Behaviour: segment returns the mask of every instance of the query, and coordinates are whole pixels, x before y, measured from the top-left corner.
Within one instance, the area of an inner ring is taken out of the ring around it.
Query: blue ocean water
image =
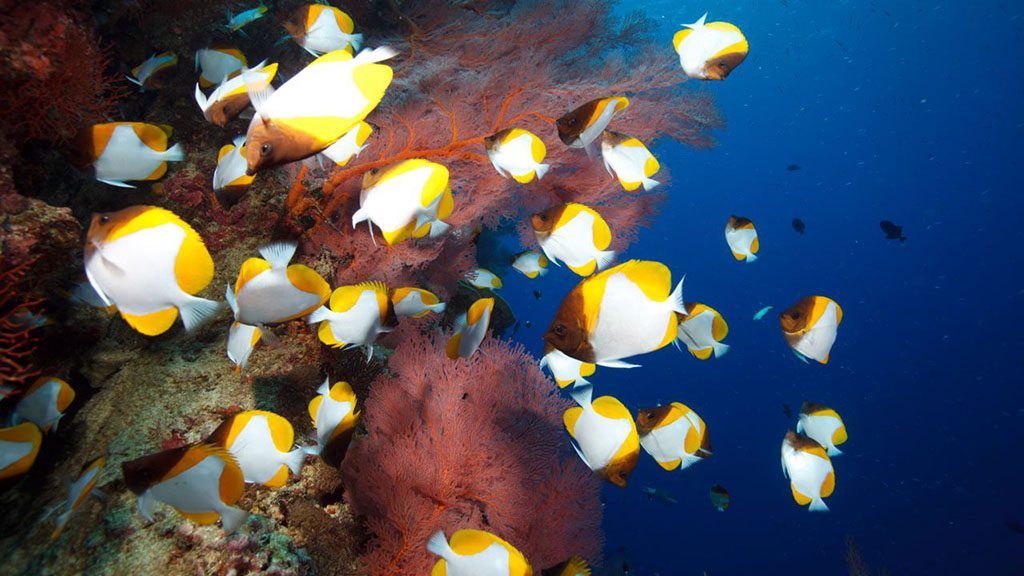
[[[614,561],[627,557],[632,574],[846,574],[846,537],[854,540],[865,563],[891,574],[1024,574],[1024,537],[1007,523],[1024,522],[1024,462],[1019,448],[1024,437],[1024,277],[1018,231],[1024,176],[1024,88],[1018,56],[1024,53],[1024,4],[1001,1],[924,3],[775,1],[641,2],[619,6],[623,12],[638,8],[657,20],[668,51],[677,25],[708,16],[739,25],[751,43],[749,57],[725,82],[695,87],[713,92],[728,124],[716,148],[702,152],[659,141],[651,148],[672,174],[668,202],[624,257],[661,260],[686,278],[685,299],[718,308],[730,325],[728,356],[703,362],[669,348],[640,358],[638,370],[600,369],[593,379],[597,394],[613,394],[632,409],[680,400],[698,412],[708,424],[715,456],[682,472],[665,472],[644,454],[626,489],[604,488],[606,556]],[[834,462],[838,483],[827,514],[813,514],[795,504],[780,468],[780,443],[795,420],[783,414],[783,403],[796,413],[804,399],[827,404],[844,416],[850,439]],[[790,351],[780,334],[776,313],[810,293],[831,296],[846,313],[828,366],[802,364]],[[503,294],[531,327],[521,327],[515,337],[540,355],[542,333],[576,278],[563,268],[537,282],[509,274]],[[725,244],[723,229],[730,214],[747,216],[757,225],[762,249],[755,264],[736,262]],[[723,484],[732,495],[732,508],[721,514],[707,500],[713,483]],[[885,239],[878,222],[888,219],[904,226],[905,244]],[[680,500],[677,506],[647,499],[640,487],[664,489]],[[777,307],[759,323],[750,317],[765,304]],[[802,237],[790,225],[797,216],[808,226]]]

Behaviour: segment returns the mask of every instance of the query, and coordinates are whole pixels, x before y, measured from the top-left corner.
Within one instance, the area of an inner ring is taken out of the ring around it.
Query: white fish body
[[[706,14],[695,23],[683,25],[691,31],[676,47],[682,69],[688,77],[696,79],[707,79],[709,75],[706,65],[716,54],[732,45],[745,41],[743,34],[737,30],[728,30],[706,26]]]
[[[587,384],[585,376],[593,373],[593,365],[589,365],[591,368],[588,374],[584,374],[584,363],[563,353],[557,349],[553,349],[541,359],[540,364],[541,368],[547,368],[551,373],[560,387],[564,387],[570,384]]]
[[[594,471],[598,471],[606,467],[626,441],[634,427],[631,422],[625,419],[614,419],[603,416],[594,409],[592,403],[592,385],[586,384],[573,388],[572,397],[583,410],[576,422],[572,434],[586,464]]]
[[[261,335],[261,331],[258,327],[244,324],[236,321],[230,326],[227,342],[227,354],[229,359],[237,366],[239,370],[244,369],[253,350]]]
[[[509,576],[510,553],[506,548],[497,542],[492,543],[481,551],[471,555],[460,555],[453,550],[448,543],[443,532],[437,532],[428,542],[427,547],[429,551],[445,560],[445,576]]]
[[[595,329],[590,339],[597,365],[614,366],[622,359],[656,350],[662,343],[671,315],[677,312],[685,313],[682,297],[682,279],[667,300],[660,302],[653,301],[631,280],[622,271],[609,276],[605,288]]]
[[[434,304],[426,304],[423,299],[423,293],[419,290],[413,289],[397,302],[394,303],[394,309],[396,316],[403,317],[420,317],[429,312],[441,313],[445,310],[446,304],[442,302]]]
[[[157,151],[145,144],[130,125],[119,125],[114,129],[106,146],[93,166],[97,180],[116,186],[133,187],[125,181],[143,180],[153,173],[165,162],[184,160],[184,153],[179,143],[164,151]]]
[[[0,439],[0,471],[2,471],[11,465],[20,460],[32,452],[34,446],[31,441],[13,441]]]
[[[366,122],[359,122],[336,142],[321,152],[339,166],[344,166],[370,145],[366,141],[373,129]]]
[[[235,55],[222,50],[208,49],[199,49],[195,55],[196,64],[200,72],[200,77],[205,85],[223,84],[228,80],[228,76],[244,69],[246,63]],[[235,79],[241,79],[239,74]]]
[[[488,156],[497,171],[504,177],[510,175],[518,179],[525,179],[534,173],[539,180],[547,173],[550,165],[535,161],[533,153],[533,142],[536,136],[531,133],[523,133],[508,141],[498,145],[495,150],[488,150]]]
[[[361,292],[354,305],[350,309],[337,313],[324,305],[309,315],[308,322],[311,324],[326,321],[335,340],[346,345],[345,347],[367,345],[372,356],[372,345],[379,334],[391,331],[383,326],[377,294],[372,288],[367,288]]]
[[[135,76],[125,76],[129,81],[141,87],[147,82],[151,76],[165,66],[169,64],[174,65],[177,61],[177,55],[172,53],[166,54],[155,54],[148,59],[136,68],[134,72]]]
[[[750,263],[757,260],[757,256],[752,251],[752,244],[757,238],[757,233],[755,229],[751,228],[743,228],[739,229],[730,229],[725,232],[727,243],[733,253],[745,256],[746,262]]]
[[[288,274],[288,267],[297,247],[296,243],[274,243],[260,248],[260,254],[272,267],[249,279],[234,296],[232,304],[232,287],[228,286],[226,295],[238,322],[254,326],[279,323],[319,304],[322,300],[318,294],[301,290],[294,285]]]
[[[789,478],[794,491],[810,499],[809,511],[829,511],[822,497],[822,488],[828,475],[833,473],[833,468],[830,461],[816,455],[794,449],[788,442],[784,441],[781,450],[784,475]]]
[[[651,152],[643,145],[610,144],[606,140],[602,144],[602,157],[606,168],[610,173],[617,177],[627,190],[636,189],[636,183],[641,184],[646,192],[659,185],[659,182],[649,177],[646,170],[649,161],[654,158]]]
[[[545,256],[534,251],[528,251],[518,256],[513,263],[512,267],[531,279],[546,275],[549,270],[547,265],[548,261]]]
[[[838,312],[835,302],[828,302],[826,309],[821,317],[809,331],[803,335],[797,344],[793,347],[796,352],[805,357],[810,358],[822,363],[826,361],[837,337],[838,323]]]
[[[361,192],[360,201],[360,208],[357,214],[364,215],[381,230],[389,233],[402,229],[411,222],[430,219],[429,207],[423,206],[421,201],[423,189],[431,175],[431,168],[424,166],[403,173],[383,181]]]
[[[270,423],[265,415],[254,415],[247,422],[242,430],[235,438],[228,450],[234,456],[242,471],[246,482],[251,483],[266,484],[280,472],[282,466],[286,466],[296,475],[300,473],[305,453],[301,448],[286,453],[278,449],[271,434]]]
[[[596,270],[604,269],[612,262],[615,256],[615,252],[598,250],[594,243],[594,231],[595,219],[592,213],[581,211],[567,223],[556,229],[546,238],[537,240],[541,248],[551,262],[558,264],[562,262],[573,268],[583,268],[592,261],[596,261]]]
[[[161,502],[189,514],[197,514],[215,512],[220,515],[224,530],[230,534],[242,524],[248,516],[247,512],[224,503],[221,498],[219,488],[220,478],[226,463],[219,457],[211,455],[174,477],[168,478],[152,486],[138,496],[138,505],[140,514],[149,521],[153,521],[153,502]]]
[[[313,24],[307,29],[304,37],[300,43],[310,54],[317,56],[337,50],[341,50],[350,45],[354,51],[359,50],[363,40],[363,34],[348,34],[342,31],[333,10],[322,9]]]
[[[318,445],[321,449],[325,448],[336,428],[354,409],[353,403],[347,400],[339,401],[331,397],[329,379],[325,381],[317,391],[322,398],[317,410],[315,418],[315,426]]]
[[[819,414],[808,414],[800,413],[796,430],[800,433],[803,433],[820,444],[826,449],[827,454],[831,457],[843,454],[836,446],[834,442],[834,433],[844,426],[843,422],[839,419],[831,415]]]
[[[723,356],[729,350],[730,346],[715,340],[713,332],[715,313],[710,310],[704,310],[697,314],[688,316],[678,324],[678,340],[684,344],[690,351],[699,351],[711,348],[716,358]]]
[[[450,359],[463,358],[471,358],[479,348],[486,335],[494,305],[494,298],[484,298],[476,301],[465,314],[456,321],[456,333],[451,337],[446,346],[446,354]]]
[[[646,435],[640,437],[640,443],[643,449],[658,462],[665,463],[680,460],[679,470],[683,470],[693,464],[702,460],[702,458],[686,451],[684,441],[691,428],[695,429],[698,434],[704,433],[700,420],[691,410],[668,425],[656,428]]]
[[[75,511],[78,505],[80,505],[84,497],[88,495],[87,491],[101,498],[106,497],[99,490],[93,488],[102,470],[102,462],[97,465],[91,466],[72,483],[68,488],[68,494],[64,506],[64,510],[58,517],[54,534],[54,538],[61,532]]]
[[[235,138],[233,142],[234,148],[228,152],[219,160],[214,172],[213,179],[213,188],[215,191],[224,189],[240,178],[246,176],[247,160],[240,152],[245,142],[245,136],[242,135]]]
[[[60,382],[53,379],[49,379],[27,395],[21,398],[15,408],[14,413],[15,424],[26,421],[34,423],[41,429],[45,430],[57,424],[63,415],[58,411],[57,403],[61,387]]]

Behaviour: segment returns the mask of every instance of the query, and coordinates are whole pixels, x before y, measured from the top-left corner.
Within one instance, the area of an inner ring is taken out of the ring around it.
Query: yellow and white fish
[[[809,511],[829,511],[823,499],[831,495],[835,487],[835,476],[831,461],[824,448],[814,440],[790,430],[785,436],[781,449],[781,462],[784,475],[789,478],[794,499],[801,506],[809,504]]]
[[[335,147],[339,140],[368,115],[379,103],[392,79],[392,68],[379,63],[397,54],[392,48],[383,47],[372,50],[364,50],[354,57],[342,50],[328,53],[318,58],[274,91],[264,82],[250,82],[245,74],[250,100],[256,112],[247,132],[247,172],[251,175],[262,169],[272,168],[322,153],[337,162],[349,152]]]
[[[539,244],[546,257],[557,265],[563,262],[578,275],[587,276],[610,265],[616,256],[615,252],[606,250],[611,242],[611,232],[606,222],[596,210],[573,202],[553,207],[532,216],[531,223]]]
[[[300,474],[306,453],[301,447],[292,450],[294,435],[293,427],[286,419],[272,412],[256,410],[238,412],[224,420],[207,439],[207,443],[225,448],[235,459],[242,472],[245,482],[260,484],[274,489],[287,484],[289,470],[296,475]]]
[[[442,530],[432,535],[427,544],[428,551],[440,557],[431,571],[431,576],[533,576],[533,570],[521,552],[504,540],[488,532],[464,529],[454,532],[450,544]]]
[[[50,376],[44,376],[39,378],[30,386],[26,390],[18,402],[13,413],[14,424],[26,421],[34,423],[44,432],[56,431],[58,424],[64,413],[75,397],[75,391],[62,379]]]
[[[305,450],[309,453],[319,454],[328,464],[338,467],[344,458],[360,415],[356,410],[357,398],[348,382],[340,381],[330,387],[328,378],[324,382],[317,390],[318,395],[311,400],[308,406],[308,411],[315,429],[317,438],[317,447]]]
[[[233,506],[240,498],[244,489],[244,478],[241,469],[233,456],[224,447],[208,444],[194,444],[160,452],[122,463],[123,477],[128,488],[137,495],[138,510],[146,520],[152,522],[155,503],[161,502],[175,508],[179,514],[197,524],[206,525],[221,520],[224,530],[231,534],[249,518],[247,512]]]
[[[285,21],[284,26],[295,41],[308,52],[314,56],[338,50],[358,51],[363,41],[363,34],[354,34],[354,23],[349,15],[335,7],[322,4],[310,4],[299,7],[292,21]]]
[[[68,494],[64,506],[65,510],[58,516],[55,528],[51,535],[52,539],[56,540],[71,517],[90,495],[103,500],[106,496],[102,491],[95,487],[99,479],[105,464],[105,457],[100,457],[84,466],[79,476],[68,488]]]
[[[668,405],[640,410],[636,421],[641,445],[646,452],[653,457],[663,469],[671,471],[677,468],[681,470],[712,455],[712,449],[705,422],[690,408],[680,402],[674,402]]]
[[[229,329],[227,341],[227,353],[228,357],[235,365],[235,371],[239,372],[244,369],[253,350],[261,338],[262,332],[259,327],[243,324],[235,320]]]
[[[213,190],[219,202],[226,207],[234,205],[241,197],[253,182],[254,177],[246,174],[246,160],[244,154],[245,137],[243,135],[235,138],[232,144],[228,144],[222,147],[218,153],[218,160],[213,177]]]
[[[535,251],[531,250],[520,253],[512,262],[512,267],[527,277],[531,279],[544,276],[549,272],[548,264],[548,260],[546,256]]]
[[[394,312],[399,318],[404,317],[421,318],[432,312],[440,314],[444,312],[446,305],[433,293],[423,289],[412,287],[403,287],[392,290],[390,297],[394,307]]]
[[[494,298],[482,298],[475,301],[464,315],[460,316],[455,323],[455,331],[446,344],[446,356],[453,360],[460,358],[469,359],[475,354],[486,335],[495,303]]]
[[[510,175],[518,182],[526,184],[535,178],[540,179],[549,171],[550,165],[542,163],[546,155],[546,148],[542,140],[531,132],[517,128],[509,128],[484,138],[484,142],[488,156],[496,170],[506,178]]]
[[[828,364],[831,350],[836,340],[838,327],[842,320],[843,312],[839,305],[829,298],[817,295],[804,297],[795,304],[780,314],[780,326],[787,342],[801,360],[806,363],[808,358],[812,359],[822,364]]]
[[[293,242],[276,242],[259,248],[262,258],[250,258],[243,263],[233,289],[229,284],[225,295],[237,321],[252,326],[259,326],[282,323],[308,315],[322,305],[330,294],[330,286],[315,270],[300,264],[289,264],[298,245]]]
[[[201,82],[195,85],[195,98],[206,119],[213,124],[223,127],[250,105],[249,95],[247,89],[246,80],[254,86],[269,86],[279,68],[277,63],[268,64],[264,61],[251,68],[229,77],[219,84],[209,96],[205,95],[201,88]]]
[[[185,156],[180,144],[167,148],[170,127],[136,122],[114,122],[94,125],[82,131],[76,139],[76,145],[85,164],[93,168],[96,180],[115,186],[133,188],[127,181],[152,181],[160,179],[167,171],[167,162],[183,161]]]
[[[591,157],[597,154],[600,136],[608,126],[615,114],[629,106],[628,98],[621,96],[613,96],[593,100],[586,103],[559,118],[556,123],[560,139],[569,147],[584,148]]]
[[[589,382],[575,385],[571,392],[572,399],[580,406],[569,408],[563,415],[565,427],[575,441],[574,448],[584,463],[600,476],[619,487],[625,488],[629,477],[638,462],[640,446],[637,429],[631,414],[619,400],[610,396],[604,396],[592,401],[593,386]]]
[[[733,215],[728,220],[725,230],[726,241],[736,260],[746,260],[750,264],[758,259],[756,255],[759,250],[759,241],[757,232],[752,221],[746,218]]]
[[[242,71],[248,64],[247,60],[243,53],[236,47],[227,45],[216,45],[196,51],[195,56],[196,70],[200,72],[199,81],[200,86],[205,89],[215,85],[222,84],[234,75]]]
[[[155,54],[141,64],[131,70],[132,76],[125,76],[129,81],[139,86],[141,90],[152,89],[157,89],[163,87],[162,77],[167,75],[170,69],[177,65],[178,61],[178,56],[173,52],[166,52],[159,54]]]
[[[637,366],[621,361],[626,358],[660,349],[676,339],[678,332],[677,313],[686,314],[682,291],[682,279],[671,292],[671,273],[665,265],[651,261],[631,260],[581,281],[563,301],[544,337],[545,343],[578,360],[607,367],[630,368]]]
[[[703,80],[723,80],[746,58],[749,48],[748,43],[742,32],[732,24],[724,22],[716,22],[706,23],[706,13],[698,21],[691,24],[684,24],[684,28],[674,35],[673,44],[679,56],[680,64],[685,74],[691,78]]]
[[[186,223],[170,211],[152,206],[133,206],[117,212],[93,215],[85,248],[85,270],[90,283],[106,305],[116,305],[119,313],[134,329],[145,335],[158,335],[168,330],[180,314],[186,330],[192,330],[218,311],[220,303],[193,296],[205,288],[212,279],[214,270],[212,258],[197,233]]]
[[[639,139],[611,130],[605,130],[602,139],[602,156],[606,170],[618,179],[625,190],[630,191],[636,190],[642,185],[646,192],[661,184],[652,178],[660,169],[660,164],[654,156]]]
[[[716,359],[728,353],[730,346],[721,342],[728,334],[728,326],[719,312],[709,306],[699,303],[686,303],[687,315],[679,317],[678,335],[676,343],[682,342],[693,356],[702,360],[708,360],[713,353]]]
[[[422,159],[410,159],[379,169],[373,168],[364,175],[360,199],[360,208],[353,214],[352,223],[354,227],[367,220],[372,238],[374,224],[381,230],[386,242],[391,246],[412,236],[419,238],[429,235],[433,238],[447,230],[448,225],[441,221],[450,216],[454,206],[449,180],[449,172],[445,166]]]
[[[836,447],[846,442],[848,438],[844,422],[836,411],[823,405],[805,401],[802,405],[796,430],[814,440],[826,449],[827,454],[831,457],[837,456],[843,453]]]
[[[0,428],[0,481],[19,476],[27,472],[32,466],[38,454],[42,439],[42,433],[36,425],[30,422],[26,422],[15,426]]]
[[[586,377],[593,375],[596,369],[596,364],[582,362],[565,354],[556,348],[546,346],[546,353],[540,362],[540,368],[547,368],[555,379],[558,386],[563,389],[571,384],[587,383]]]
[[[307,320],[309,324],[319,323],[318,336],[323,343],[336,348],[359,346],[367,346],[367,360],[371,360],[373,353],[373,344],[379,335],[391,331],[397,324],[397,319],[385,284],[381,282],[364,282],[357,285],[342,286],[334,290],[330,297],[329,306],[321,306],[310,314]]]
[[[465,278],[468,283],[474,287],[480,289],[489,289],[491,290],[503,288],[502,280],[498,276],[486,269],[478,267],[472,270],[466,274]]]

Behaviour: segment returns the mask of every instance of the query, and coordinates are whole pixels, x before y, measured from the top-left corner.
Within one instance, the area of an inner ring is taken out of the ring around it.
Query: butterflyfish
[[[710,499],[712,506],[718,510],[723,512],[729,508],[730,504],[730,497],[728,492],[725,488],[718,484],[714,484],[710,490]]]
[[[907,238],[903,235],[903,226],[899,225],[887,220],[880,221],[880,227],[887,239],[899,240],[901,242],[905,242]]]
[[[550,165],[543,163],[546,153],[546,148],[542,140],[531,132],[518,128],[508,128],[484,138],[484,144],[489,158],[496,170],[505,178],[510,176],[520,183],[528,183],[536,177],[539,181],[549,170]]]
[[[564,299],[544,337],[547,344],[578,360],[607,367],[628,368],[637,366],[621,361],[626,358],[660,349],[675,340],[678,335],[678,314],[686,314],[682,291],[683,279],[672,290],[671,273],[664,264],[651,261],[631,260],[581,281]]]
[[[572,556],[569,559],[542,571],[541,576],[591,576],[591,571],[589,565],[584,559],[578,556]]]
[[[248,64],[247,60],[243,53],[236,47],[228,45],[215,45],[195,51],[195,58],[196,68],[199,73],[199,83],[202,88],[208,88],[212,86],[225,83],[228,79],[242,71]]]
[[[139,86],[141,90],[156,89],[163,87],[165,77],[173,67],[177,65],[178,61],[178,56],[173,52],[166,52],[159,54],[155,54],[142,63],[131,70],[131,76],[126,75],[126,79]]]
[[[57,539],[71,517],[90,496],[103,499],[106,495],[100,490],[96,486],[105,464],[105,457],[100,457],[84,466],[76,480],[68,486],[68,494],[64,504],[64,511],[58,516],[55,528],[51,535],[51,539]]]
[[[473,287],[481,289],[489,289],[491,290],[503,288],[503,282],[497,275],[487,269],[478,267],[468,272],[465,278]]]
[[[327,299],[330,293],[330,286],[316,271],[302,264],[290,264],[297,247],[296,242],[276,242],[259,248],[261,258],[251,258],[243,262],[234,287],[228,286],[225,295],[237,321],[252,326],[259,326],[282,323],[308,315],[321,306]]]
[[[759,248],[759,242],[757,232],[752,221],[746,218],[733,215],[729,218],[725,230],[725,238],[732,253],[736,260],[745,261],[749,263],[756,261]]]
[[[347,152],[333,147],[378,105],[392,79],[392,68],[381,63],[397,54],[392,48],[382,47],[363,51],[354,57],[344,50],[333,51],[319,57],[275,90],[264,82],[250,82],[245,73],[250,100],[256,112],[247,132],[247,173],[251,175],[262,169],[272,168],[321,153],[336,161]]]
[[[381,282],[364,282],[359,284],[339,287],[331,293],[329,305],[320,307],[309,315],[308,324],[320,323],[317,336],[323,343],[336,348],[345,348],[359,346],[367,346],[367,362],[372,358],[374,342],[379,335],[391,331],[397,324],[397,318],[386,285]]]
[[[801,408],[796,429],[797,433],[802,433],[819,443],[831,458],[843,454],[836,446],[846,442],[848,438],[844,422],[840,416],[835,410],[823,405],[805,401]]]
[[[684,470],[690,466],[712,456],[712,449],[705,422],[690,408],[678,401],[667,405],[639,410],[636,422],[641,447],[665,470]]]
[[[353,228],[363,221],[367,222],[372,237],[374,226],[378,226],[389,246],[411,237],[437,236],[449,227],[443,220],[452,214],[454,203],[449,181],[449,172],[445,166],[422,159],[410,159],[380,169],[374,168],[364,174],[360,199],[360,208],[352,215]]]
[[[547,257],[533,250],[529,250],[521,253],[515,257],[512,263],[512,267],[528,278],[533,279],[546,275],[549,270]]]
[[[823,499],[831,495],[835,487],[835,477],[832,463],[824,448],[814,440],[790,430],[785,436],[781,449],[781,463],[784,476],[789,478],[794,499],[800,506],[809,505],[809,511],[829,511]]]
[[[780,314],[780,324],[784,337],[797,356],[806,362],[808,358],[823,364],[828,364],[831,350],[836,340],[838,327],[842,320],[843,312],[839,305],[828,297],[816,296],[806,296]]]
[[[432,535],[427,544],[427,550],[440,558],[433,566],[430,576],[532,576],[533,570],[521,552],[504,540],[488,532],[464,529],[455,532],[449,543],[443,531],[439,531]]]
[[[323,4],[307,4],[297,9],[292,20],[283,23],[289,34],[301,47],[314,56],[338,50],[359,51],[363,41],[363,34],[354,34],[354,23],[350,16],[336,7]]]
[[[94,125],[80,132],[76,138],[75,145],[83,163],[92,167],[97,180],[114,186],[131,188],[135,187],[128,181],[154,181],[163,177],[167,170],[167,163],[185,160],[185,155],[179,143],[168,148],[169,127],[137,122],[113,122]]]
[[[564,388],[572,384],[587,382],[586,377],[590,376],[596,371],[596,364],[586,363],[566,355],[555,347],[546,346],[546,353],[540,362],[540,366],[549,370],[560,388]]]
[[[308,411],[316,431],[317,447],[306,451],[318,454],[329,464],[336,467],[343,461],[360,415],[356,410],[357,398],[348,382],[340,381],[331,386],[326,378],[324,382],[317,390],[318,395],[311,400],[308,406]]]
[[[278,69],[278,63],[267,64],[265,60],[251,69],[239,72],[220,83],[209,96],[205,95],[201,88],[202,82],[197,83],[195,89],[195,99],[207,121],[224,128],[228,122],[236,117],[246,108],[250,105],[249,95],[247,90],[246,79],[254,86],[269,86],[275,76]]]
[[[25,422],[17,425],[0,429],[0,481],[17,477],[27,472],[32,466],[38,454],[42,439],[42,432],[33,422]]]
[[[749,48],[747,40],[743,34],[735,25],[724,22],[716,22],[706,23],[707,13],[696,22],[686,25],[673,36],[673,44],[678,55],[682,69],[689,78],[704,80],[724,80],[747,56]]]
[[[599,148],[599,139],[613,118],[615,114],[629,106],[629,100],[622,96],[611,96],[592,100],[569,112],[556,120],[559,136],[563,143],[571,147],[584,148],[590,156],[594,156]]]
[[[15,407],[13,414],[13,419],[15,424],[26,421],[32,422],[44,432],[56,431],[58,423],[75,397],[75,391],[62,379],[50,376],[44,376],[37,379],[25,391]]]
[[[609,226],[597,211],[585,205],[574,203],[568,203],[552,207],[531,217],[531,224],[542,251],[549,260],[558,266],[562,261],[574,272],[581,276],[588,276],[609,266],[615,258],[615,252],[607,250],[612,238]]]
[[[642,186],[645,191],[649,191],[660,184],[652,178],[660,170],[660,164],[654,156],[639,139],[611,130],[605,130],[602,139],[602,156],[605,167],[609,174],[615,176],[626,191],[632,191]]]
[[[233,143],[223,146],[218,153],[218,159],[213,178],[213,188],[215,195],[222,206],[229,207],[237,202],[253,182],[254,177],[246,174],[246,162],[244,154],[245,136],[239,136],[234,139]]]
[[[244,491],[244,477],[241,469],[233,456],[224,447],[208,444],[194,444],[150,454],[122,464],[123,477],[128,488],[137,495],[138,511],[148,521],[154,521],[153,512],[157,502],[169,505],[185,518],[199,525],[213,524],[220,519],[225,532],[232,533],[248,519],[248,512],[234,507]]]
[[[423,289],[412,287],[401,287],[393,290],[390,296],[396,316],[401,317],[421,318],[431,313],[443,313],[446,306],[435,294]]]
[[[136,331],[149,336],[161,334],[172,326],[179,313],[186,330],[192,330],[220,310],[220,303],[194,296],[208,285],[213,278],[214,266],[210,255],[198,234],[175,214],[165,209],[151,206],[134,206],[112,213],[94,214],[88,233],[84,256],[86,274],[92,287],[107,305],[115,305],[119,313]]]
[[[250,356],[261,337],[262,333],[259,327],[245,324],[234,320],[229,330],[227,341],[227,353],[228,357],[235,365],[235,371],[239,372],[244,369]]]
[[[475,301],[469,308],[466,313],[459,317],[455,323],[455,331],[446,344],[446,356],[453,360],[460,358],[469,359],[475,354],[486,335],[490,322],[495,303],[495,298],[482,298]]]
[[[693,356],[702,360],[708,360],[713,353],[716,359],[727,353],[730,347],[721,341],[728,335],[728,326],[724,319],[718,311],[703,303],[686,303],[687,315],[679,318],[678,335],[677,342],[682,342]]]
[[[611,396],[603,396],[592,401],[593,385],[588,383],[576,384],[570,394],[579,406],[570,408],[563,413],[564,425],[575,442],[573,447],[585,464],[600,476],[615,485],[624,488],[630,475],[638,462],[640,447],[637,428],[631,414],[620,401]]]
[[[207,439],[207,443],[223,447],[232,455],[240,468],[245,482],[259,484],[273,488],[284,486],[287,482],[290,470],[295,476],[300,474],[306,453],[301,447],[293,450],[294,432],[292,426],[286,419],[274,413],[260,410],[250,410],[237,413],[224,420]]]

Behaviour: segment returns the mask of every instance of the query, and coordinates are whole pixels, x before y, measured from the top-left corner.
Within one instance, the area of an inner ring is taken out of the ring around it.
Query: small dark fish
[[[787,167],[787,171],[791,172],[800,171],[802,167],[798,164],[789,164]]]
[[[532,328],[532,321],[528,320],[526,320],[525,323],[526,328]]]
[[[730,497],[728,492],[725,488],[718,484],[714,484],[710,490],[710,500],[713,506],[720,511],[724,511],[730,507]]]
[[[668,504],[678,504],[678,500],[673,495],[666,491],[651,487],[642,488],[643,493],[647,495],[649,500],[656,500]]]
[[[788,419],[792,419],[793,415],[791,407],[787,404],[783,404],[782,406],[783,412]]]
[[[895,224],[893,222],[886,220],[880,221],[880,228],[885,234],[887,239],[899,240],[904,243],[907,238],[903,234],[903,227]]]
[[[792,227],[801,235],[805,233],[806,227],[805,223],[799,218],[794,218],[792,221]]]
[[[1006,521],[1006,525],[1010,530],[1019,534],[1024,534],[1024,525],[1019,522],[1011,520]]]
[[[534,290],[533,293],[534,297],[539,300],[542,296],[541,292],[538,290]]]

